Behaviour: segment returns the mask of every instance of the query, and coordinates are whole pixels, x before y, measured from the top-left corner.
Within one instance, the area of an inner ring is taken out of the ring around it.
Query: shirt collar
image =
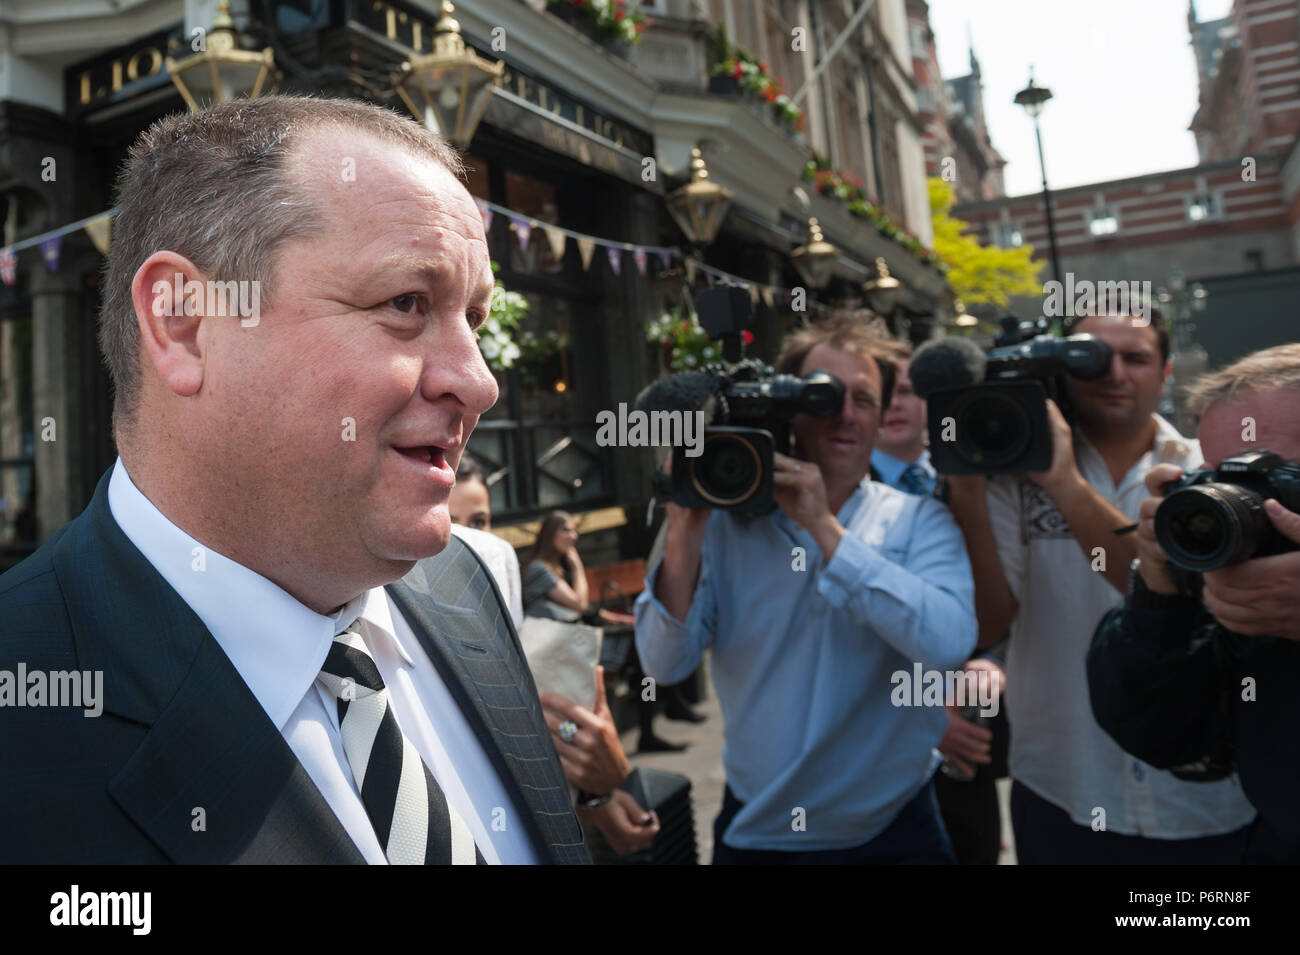
[[[1142,481],[1151,468],[1160,463],[1172,463],[1184,468],[1200,466],[1201,460],[1199,441],[1183,436],[1172,424],[1158,414],[1152,414],[1156,429],[1151,448],[1138,460],[1116,489],[1121,489],[1133,480]],[[1090,458],[1092,466],[1098,469],[1098,473],[1108,473],[1106,465],[1099,452],[1081,429],[1075,427],[1072,434],[1076,443],[1076,456],[1082,472],[1084,465],[1084,457]]]
[[[359,595],[331,615],[319,615],[265,577],[201,544],[173,523],[133,484],[120,457],[111,475],[108,493],[110,511],[126,536],[202,621],[278,729],[282,729],[318,676],[335,635],[361,617],[375,623],[410,664],[409,655],[397,639],[383,588],[374,588]]]

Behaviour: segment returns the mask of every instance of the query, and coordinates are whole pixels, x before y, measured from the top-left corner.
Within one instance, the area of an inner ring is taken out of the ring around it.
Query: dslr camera
[[[648,387],[636,401],[641,410],[704,410],[706,424],[701,452],[695,457],[686,456],[684,447],[674,447],[670,476],[657,471],[653,480],[655,491],[680,505],[693,508],[728,510],[739,514],[764,515],[776,509],[773,493],[773,453],[790,453],[790,421],[798,412],[828,418],[842,409],[845,388],[838,378],[824,371],[813,371],[804,377],[776,373],[757,359],[743,359],[743,334],[752,321],[752,303],[745,289],[721,286],[699,292],[695,304],[700,323],[710,338],[722,341],[724,364],[667,376]]]
[[[918,382],[918,364],[922,380],[940,371],[939,364],[926,369],[925,348],[918,350],[910,368],[913,385],[927,401],[931,461],[940,474],[1002,474],[1046,470],[1052,461],[1052,436],[1046,402],[1049,397],[1070,417],[1065,381],[1067,376],[1086,381],[1103,377],[1110,367],[1113,352],[1106,343],[1087,333],[1058,337],[1045,333],[1046,322],[1013,324],[980,360],[974,344],[962,339],[962,346],[976,353],[975,360],[964,360],[966,382],[976,378],[976,383],[922,387]]]
[[[1164,499],[1155,512],[1154,523],[1157,540],[1170,563],[1186,571],[1202,573],[1250,559],[1295,550],[1297,545],[1275,530],[1262,505],[1270,496],[1290,510],[1300,510],[1300,464],[1283,461],[1280,456],[1265,449],[1245,452],[1223,460],[1217,469],[1205,469],[1189,473],[1164,487]]]

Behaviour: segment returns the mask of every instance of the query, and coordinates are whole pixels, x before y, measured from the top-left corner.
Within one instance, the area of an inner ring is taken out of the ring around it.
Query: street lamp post
[[[216,104],[230,101],[243,94],[256,99],[274,70],[274,58],[270,46],[259,52],[240,49],[228,0],[219,0],[217,16],[206,36],[203,50],[181,60],[168,56],[165,63],[170,78],[191,111],[198,112],[209,102]]]
[[[1042,176],[1043,194],[1053,276],[1057,282],[1061,282],[1061,274],[1050,192],[1047,177],[1039,117],[1046,102],[1053,97],[1049,88],[1036,86],[1031,72],[1028,86],[1016,94],[1014,102],[1024,107],[1029,116],[1033,119]]]

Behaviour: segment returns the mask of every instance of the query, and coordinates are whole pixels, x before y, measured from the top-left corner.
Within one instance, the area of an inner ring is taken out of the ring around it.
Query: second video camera
[[[931,461],[940,474],[982,474],[1021,473],[1046,470],[1052,461],[1051,431],[1046,402],[1049,397],[1068,414],[1065,387],[1066,376],[1087,381],[1103,377],[1111,366],[1112,349],[1093,335],[1080,334],[1062,338],[1044,334],[983,352],[970,340],[953,337],[932,341],[916,351],[909,373],[915,392],[927,401]]]

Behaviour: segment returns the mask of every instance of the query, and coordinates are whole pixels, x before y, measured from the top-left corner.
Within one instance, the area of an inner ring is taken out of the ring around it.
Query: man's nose
[[[436,336],[426,355],[426,364],[423,388],[425,398],[431,401],[450,396],[459,404],[464,415],[482,415],[496,403],[499,391],[498,385],[480,351],[476,332],[462,320],[450,323],[454,331],[449,335]]]

